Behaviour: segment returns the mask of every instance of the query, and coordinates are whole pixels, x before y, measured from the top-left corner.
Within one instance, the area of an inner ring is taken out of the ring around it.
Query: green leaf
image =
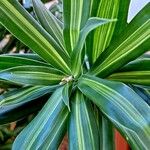
[[[144,58],[142,59],[138,59],[130,63],[122,68],[121,69],[121,70],[116,73],[113,74],[108,77],[108,79],[116,81],[119,81],[131,84],[135,84],[148,85],[149,87],[150,83],[150,58]]]
[[[25,87],[20,89],[14,90],[11,91],[1,95],[0,98],[0,124],[4,124],[12,122],[23,118],[28,115],[33,113],[39,111],[43,105],[44,105],[47,100],[49,95],[48,93],[51,93],[54,89],[56,87],[43,87],[37,86],[35,87]]]
[[[59,20],[47,9],[46,8],[43,3],[39,0],[32,0],[33,4],[33,7],[36,15],[38,19],[41,24],[50,35],[55,39],[58,44],[59,42],[60,47],[65,51],[64,44],[63,35],[63,31],[61,27],[60,26],[57,21]]]
[[[92,54],[92,59],[94,63],[98,57],[109,45],[114,31],[116,22],[113,22],[106,25],[99,27],[94,33],[93,43]],[[117,18],[120,4],[120,0],[111,0],[107,1],[105,0],[101,0],[99,3],[99,8],[98,6],[97,15],[95,16],[102,18],[113,19]]]
[[[117,20],[118,20],[115,26],[115,29],[113,34],[112,41],[115,40],[126,27],[128,24],[127,22],[129,9],[130,1],[132,0],[120,0],[119,7],[118,15]],[[110,44],[111,46],[111,43]]]
[[[16,83],[12,82],[6,80],[0,79],[0,88],[5,88],[3,89],[12,88],[18,88],[22,86]]]
[[[70,55],[71,53],[72,52],[74,48],[77,43],[79,36],[80,29],[81,25],[82,13],[83,4],[84,0],[73,0],[71,3],[70,0],[63,0],[63,14],[64,24],[64,28],[63,35],[64,33],[64,38],[66,49]]]
[[[101,77],[105,77],[109,75],[113,72],[120,68],[132,60],[136,58],[145,52],[148,51],[149,47],[150,39],[150,30],[148,30],[148,29],[150,25],[150,19],[148,13],[149,15],[150,9],[150,4],[149,4],[145,6],[141,11],[132,21],[124,30],[120,35],[105,52],[101,54],[94,65],[91,70],[91,74],[97,75]]]
[[[73,97],[72,96],[71,107],[71,111],[69,123],[69,149],[72,150],[85,150],[89,149],[91,150],[95,150],[99,149],[99,133],[98,131],[96,122],[93,109],[91,104],[90,101],[85,98],[81,92],[77,91]]]
[[[146,89],[140,87],[132,86],[132,89],[145,101],[150,107],[150,91]]]
[[[69,92],[70,84],[68,83],[66,83],[63,88],[62,94],[63,100],[63,101],[68,108],[69,112],[70,110],[70,102],[69,104],[70,91]]]
[[[101,148],[99,149],[106,150],[115,150],[115,146],[114,135],[114,130],[113,125],[109,120],[102,116],[101,115],[101,120],[100,125],[101,123],[100,130],[100,142],[101,142],[100,146]]]
[[[16,56],[14,55],[15,56],[7,55],[0,55],[0,70],[8,69],[8,68],[20,66],[26,65],[43,66],[50,66],[49,64],[35,60],[28,58],[21,57],[17,57],[17,54]]]
[[[18,53],[13,53],[9,54],[3,54],[3,56],[11,56],[18,57],[25,58],[37,61],[44,62],[45,62],[39,55],[32,53],[26,53],[22,54]]]
[[[139,95],[138,95],[130,88],[124,84],[123,84],[119,82],[115,82],[109,81],[92,76],[84,75],[79,80],[78,86],[81,91],[90,99],[96,104],[103,113],[107,117],[126,139],[129,143],[132,149],[140,150],[142,149],[146,149],[148,150],[150,146],[150,118],[149,116],[150,112],[150,108]]]
[[[26,103],[30,101],[38,98],[46,94],[54,91],[58,86],[35,86],[33,87],[25,87],[15,90],[8,92],[4,94],[0,95],[0,107],[8,106],[9,105],[13,105],[19,103]]]
[[[20,40],[34,51],[41,57],[53,66],[62,70],[65,72],[70,73],[70,70],[68,66],[69,62],[68,58],[60,48],[56,41],[38,24],[30,14],[26,12],[24,8],[15,0],[11,0],[7,1],[5,0],[1,0],[0,3],[0,12],[1,10],[0,17],[0,23],[3,25],[13,34]]]
[[[89,19],[88,20],[85,25],[80,32],[79,39],[76,46],[73,51],[72,55],[71,56],[71,66],[73,67],[71,67],[73,75],[76,77],[77,76],[81,73],[82,63],[82,50],[85,43],[86,38],[89,33],[93,30],[99,26],[101,26],[108,23],[115,21],[116,20],[103,19],[95,17],[93,17]]]
[[[69,113],[69,112],[62,99],[62,89],[64,88],[60,88],[58,89],[57,89],[47,102],[42,109],[29,125],[22,131],[16,139],[13,145],[12,150],[21,149],[27,149],[25,150],[34,149],[57,149],[63,138],[65,133],[66,133],[66,129],[67,125],[66,124]]]
[[[0,79],[6,80],[18,84],[37,85],[52,85],[57,84],[63,79],[65,75],[63,73],[56,69],[48,67],[40,66],[33,66],[29,65],[31,66],[21,66],[15,67],[8,69],[0,71]]]

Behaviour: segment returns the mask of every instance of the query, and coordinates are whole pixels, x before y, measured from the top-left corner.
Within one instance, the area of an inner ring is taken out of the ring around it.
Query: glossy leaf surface
[[[138,150],[144,149],[148,149],[150,146],[150,120],[149,116],[150,112],[150,107],[143,101],[141,97],[136,94],[132,89],[122,83],[109,81],[95,77],[86,75],[80,78],[78,86],[81,91],[98,106],[103,113],[109,119],[128,141],[130,144],[131,148]]]

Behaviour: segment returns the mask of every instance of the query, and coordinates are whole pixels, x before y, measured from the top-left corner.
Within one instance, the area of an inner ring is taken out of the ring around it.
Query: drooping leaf
[[[78,91],[77,91],[72,99],[71,104],[71,111],[69,123],[69,149],[72,150],[78,150],[80,149],[85,150],[89,149],[91,150],[95,150],[99,149],[99,133],[98,131],[93,109],[91,104],[89,100],[86,99],[83,95],[83,94]]]
[[[39,86],[29,87],[25,87],[15,90],[5,93],[1,95],[0,96],[0,107],[8,106],[10,105],[14,105],[18,103],[27,103],[27,102],[38,98],[48,93],[50,93],[54,91],[58,86],[59,88],[58,84],[57,86]]]
[[[65,75],[63,73],[56,69],[48,67],[40,66],[33,66],[29,65],[31,66],[21,66],[15,67],[8,69],[0,71],[0,79],[7,80],[5,81],[10,81],[17,84],[37,85],[51,85],[58,84]]]
[[[101,77],[105,77],[109,75],[113,72],[120,68],[132,60],[138,57],[149,49],[150,37],[150,30],[148,29],[150,25],[150,19],[148,14],[150,13],[150,3],[146,5],[140,12],[124,30],[120,35],[104,53],[102,53],[93,66],[91,70],[91,74],[93,74],[97,75]]]
[[[67,108],[62,99],[62,89],[64,88],[60,88],[58,89],[57,89],[47,102],[42,109],[29,125],[19,134],[15,141],[13,145],[12,150],[21,149],[57,149],[66,132],[66,123],[69,113],[68,109]]]
[[[32,53],[26,53],[22,54],[18,53],[12,53],[8,54],[3,54],[3,56],[11,56],[18,57],[25,58],[37,61],[44,62],[45,62],[39,55]]]
[[[115,21],[116,20],[103,19],[95,17],[93,17],[89,19],[88,20],[85,25],[80,32],[78,41],[75,47],[71,56],[71,66],[72,72],[75,77],[79,75],[80,74],[82,69],[81,70],[82,66],[82,50],[85,43],[86,38],[89,33],[93,30],[99,26],[101,26],[108,23]]]
[[[150,58],[145,58],[141,59],[138,59],[130,63],[122,68],[116,73],[113,74],[108,77],[108,79],[116,81],[119,81],[131,84],[138,84],[145,85],[149,86],[150,84]]]
[[[35,60],[29,58],[19,57],[18,57],[14,55],[13,56],[9,55],[0,55],[0,70],[8,69],[8,68],[20,66],[26,65],[43,66],[50,66],[49,64]]]
[[[39,110],[44,105],[48,98],[48,96],[51,95],[47,93],[51,93],[55,88],[56,87],[43,87],[38,86],[34,87],[26,87],[8,92],[1,95],[0,96],[0,124],[4,124],[12,122],[23,118],[30,114],[35,112]]]
[[[78,85],[79,89],[90,99],[94,102],[113,124],[122,134],[127,140],[129,143],[132,149],[140,150],[143,149],[149,149],[150,145],[150,118],[149,116],[150,112],[150,108],[139,95],[136,94],[132,89],[125,85],[119,82],[115,82],[109,81],[92,76],[85,75],[80,78]]]
[[[26,12],[24,8],[15,0],[11,0],[7,1],[5,0],[1,0],[0,3],[0,12],[1,10],[0,17],[0,23],[3,25],[13,34],[20,40],[34,51],[41,57],[53,66],[62,70],[65,72],[70,73],[70,70],[68,66],[69,62],[69,59],[60,48],[56,41],[36,22],[30,14]]]
[[[59,24],[58,23],[58,19],[47,9],[46,8],[43,3],[39,0],[32,0],[33,4],[33,7],[35,12],[38,19],[41,24],[50,35],[57,41],[64,51],[65,51],[64,44],[63,35],[63,31]]]

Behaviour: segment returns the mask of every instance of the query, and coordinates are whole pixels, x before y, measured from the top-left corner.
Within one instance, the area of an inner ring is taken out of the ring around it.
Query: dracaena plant
[[[0,0],[0,23],[4,26],[21,41],[36,53],[23,55],[17,54],[0,56],[0,86],[11,89],[0,96],[0,123],[3,124],[20,119],[31,113],[39,111],[36,117],[25,128],[18,136],[13,145],[12,149],[17,150],[33,150],[37,149],[42,150],[48,149],[52,150],[58,148],[65,134],[68,133],[68,141],[69,149],[78,150],[83,150],[114,149],[114,138],[113,133],[115,127],[126,139],[133,150],[148,150],[150,147],[150,108],[149,104],[150,96],[149,92],[150,80],[150,59],[149,55],[142,55],[149,49],[150,43],[150,21],[149,17],[150,13],[150,4],[147,4],[129,24],[127,20],[128,9],[130,1],[126,0],[63,0],[63,22],[57,20],[44,6],[39,0],[33,0],[33,6],[37,20],[33,19],[16,0]]]

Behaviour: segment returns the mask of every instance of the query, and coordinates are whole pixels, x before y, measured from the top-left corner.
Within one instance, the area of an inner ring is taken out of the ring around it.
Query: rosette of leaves
[[[150,32],[149,28],[150,24],[150,4],[146,5],[128,25],[127,18],[129,4],[130,0],[93,0],[63,0],[63,20],[62,22],[55,18],[44,6],[39,0],[32,0],[35,13],[38,19],[38,23],[16,0],[0,0],[0,23],[4,26],[21,41],[33,50],[37,54],[13,55],[0,55],[0,73],[1,87],[5,86],[13,88],[8,92],[1,95],[0,100],[0,123],[3,124],[20,119],[29,114],[42,108],[34,119],[25,128],[18,136],[13,145],[12,149],[15,150],[57,149],[66,133],[68,133],[68,141],[69,149],[83,150],[114,149],[114,141],[113,130],[114,126],[126,139],[133,150],[148,150],[150,146],[150,109],[149,102],[150,72],[150,58],[141,55],[148,51],[150,44]]]

